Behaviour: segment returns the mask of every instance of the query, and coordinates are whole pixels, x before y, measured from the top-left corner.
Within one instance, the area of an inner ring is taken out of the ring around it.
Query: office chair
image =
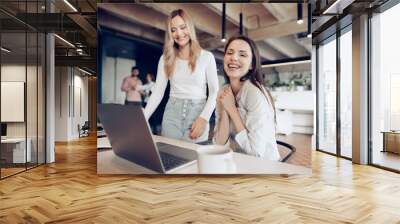
[[[89,121],[85,121],[84,125],[82,126],[81,127],[78,123],[79,138],[82,137],[87,137],[89,135],[89,131],[90,127]]]
[[[285,162],[296,152],[296,148],[292,145],[285,142],[284,142],[277,140],[278,147],[279,146],[284,146],[282,147],[286,149],[290,152],[279,161],[281,162]],[[279,147],[278,148],[279,150]]]

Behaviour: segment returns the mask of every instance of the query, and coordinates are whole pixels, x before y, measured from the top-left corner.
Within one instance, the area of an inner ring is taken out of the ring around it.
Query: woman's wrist
[[[234,110],[232,110],[229,114],[230,117],[235,127],[237,133],[238,133],[245,129],[245,127],[241,118],[238,110],[236,109],[238,108],[234,108]]]
[[[219,117],[216,125],[214,134],[215,134],[214,138],[217,144],[222,145],[223,145],[228,141],[229,137],[229,116],[225,110],[221,110],[220,112],[219,110]]]
[[[226,113],[231,117],[236,115],[234,114],[239,114],[238,109],[236,107],[232,107],[230,108],[224,111],[226,111]]]
[[[201,116],[202,115],[198,116],[197,120],[198,119],[203,123],[207,123],[207,120],[203,117]]]

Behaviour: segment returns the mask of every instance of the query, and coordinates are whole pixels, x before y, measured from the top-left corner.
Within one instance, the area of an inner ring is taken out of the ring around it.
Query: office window
[[[371,113],[372,161],[373,164],[397,170],[400,170],[400,102],[398,98],[400,95],[400,64],[398,59],[400,50],[400,34],[397,29],[400,18],[400,3],[379,14],[372,15],[371,24],[372,33],[371,66],[372,70],[371,75]]]
[[[341,125],[340,123],[341,144],[340,151],[342,156],[350,158],[352,157],[352,37],[351,26],[344,30],[342,35],[340,37],[340,117]]]
[[[318,147],[320,150],[332,153],[336,153],[336,83],[336,41],[333,36],[332,40],[324,44],[321,44],[318,49],[318,119]]]

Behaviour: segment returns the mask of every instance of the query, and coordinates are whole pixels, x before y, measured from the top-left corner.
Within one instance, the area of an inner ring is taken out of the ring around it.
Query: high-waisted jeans
[[[193,123],[199,116],[203,110],[206,103],[206,99],[197,100],[193,99],[182,99],[170,97],[166,106],[163,117],[162,124],[162,136],[186,141],[191,142],[199,142],[208,140],[209,128],[209,123],[207,123],[206,127],[203,133],[196,139],[190,139],[190,129]]]

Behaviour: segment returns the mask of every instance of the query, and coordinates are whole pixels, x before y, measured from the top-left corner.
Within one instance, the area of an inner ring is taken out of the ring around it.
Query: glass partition
[[[46,55],[45,50],[45,35],[34,28],[17,19],[26,16],[25,12],[32,13],[41,13],[43,10],[44,1],[36,1],[32,2],[22,1],[1,1],[0,7],[12,8],[16,10],[16,15],[0,12],[0,37],[1,55],[0,59],[1,103],[0,107],[1,113],[1,135],[2,137],[0,147],[0,178],[4,178],[11,175],[21,172],[45,162],[45,70],[44,68]]]
[[[371,19],[371,31],[372,35],[371,52],[372,67],[371,76],[371,122],[372,152],[371,159],[372,164],[400,171],[400,101],[398,97],[400,94],[400,64],[398,60],[398,54],[400,51],[400,34],[396,28],[400,19],[400,3],[379,14],[375,14]]]
[[[336,154],[336,91],[336,40],[334,36],[331,40],[319,45],[318,52],[318,122],[318,149],[327,152]]]
[[[340,154],[345,157],[352,158],[352,37],[351,26],[349,26],[343,33],[340,37],[340,123],[340,128],[341,141]]]
[[[1,45],[3,50],[1,52],[1,109],[1,122],[6,125],[6,132],[2,137],[1,143],[2,177],[5,177],[26,170],[26,162],[30,162],[31,152],[26,150],[27,144],[26,105],[26,93],[27,87],[26,83],[27,73],[27,68],[26,64],[27,58],[27,50],[26,46],[27,36],[25,32],[16,32],[4,33],[1,34]],[[29,149],[30,141],[28,145]]]

